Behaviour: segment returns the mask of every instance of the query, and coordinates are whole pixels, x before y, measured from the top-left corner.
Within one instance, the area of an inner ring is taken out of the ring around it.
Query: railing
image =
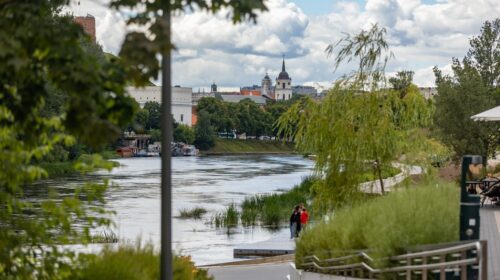
[[[486,241],[476,241],[466,243],[439,245],[424,249],[421,247],[418,252],[413,252],[378,260],[387,264],[385,268],[378,268],[373,264],[377,262],[369,255],[366,252],[360,251],[336,258],[321,259],[314,255],[302,258],[302,263],[297,267],[304,270],[342,276],[374,279],[382,277],[389,279],[453,279],[470,280],[474,279],[483,280],[487,280],[487,246]]]

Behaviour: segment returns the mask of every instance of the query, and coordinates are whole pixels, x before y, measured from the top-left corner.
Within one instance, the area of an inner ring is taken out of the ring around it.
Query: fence
[[[339,257],[326,259],[321,259],[314,255],[304,257],[298,268],[308,271],[347,277],[376,279],[382,276],[387,279],[449,279],[472,280],[472,279],[483,280],[487,280],[487,246],[486,241],[475,241],[473,242],[436,245],[417,248],[413,252],[388,258],[377,260],[390,264],[383,268],[378,268],[373,264],[378,263],[367,252],[359,251]]]

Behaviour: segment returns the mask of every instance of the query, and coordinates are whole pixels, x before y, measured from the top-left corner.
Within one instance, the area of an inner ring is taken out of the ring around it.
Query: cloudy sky
[[[282,53],[286,58],[286,67],[294,85],[303,84],[318,86],[328,86],[339,76],[353,68],[346,64],[333,73],[333,59],[326,56],[324,48],[342,38],[342,32],[353,33],[377,23],[387,28],[390,47],[395,56],[386,69],[390,73],[399,70],[413,70],[415,74],[414,82],[420,86],[434,86],[433,65],[449,72],[451,57],[463,57],[469,48],[468,39],[478,34],[484,21],[500,16],[500,6],[496,0],[375,0],[339,1],[317,0],[267,0],[269,11],[260,15],[257,24],[246,23],[234,26],[226,20],[225,14],[215,16],[201,12],[179,15],[173,21],[173,39],[178,48],[173,59],[173,83],[194,88],[207,87],[214,81],[220,86],[235,87],[258,84],[267,71],[273,80],[280,71]],[[117,54],[126,31],[124,13],[113,11],[106,7],[106,0],[74,0],[71,9],[75,15],[91,14],[95,16],[97,27],[97,39],[105,51]]]

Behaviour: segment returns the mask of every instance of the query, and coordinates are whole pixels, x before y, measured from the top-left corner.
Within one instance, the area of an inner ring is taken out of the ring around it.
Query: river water
[[[233,248],[237,245],[267,240],[277,232],[261,227],[240,227],[228,234],[226,230],[217,229],[208,222],[214,214],[224,209],[231,203],[239,204],[245,197],[256,194],[278,192],[289,189],[300,182],[302,178],[311,174],[313,162],[299,156],[277,155],[267,156],[221,156],[199,157],[177,157],[172,159],[173,171],[173,248],[178,252],[191,256],[194,262],[199,265],[229,261],[233,260]],[[115,231],[121,241],[135,242],[139,238],[144,241],[150,241],[159,247],[160,231],[160,158],[128,158],[115,160],[121,165],[110,172],[99,171],[95,176],[99,178],[108,178],[119,187],[110,189],[106,194],[107,209],[117,211],[113,218],[116,226]],[[196,206],[206,208],[209,212],[200,220],[183,219],[175,218],[181,209],[190,209]],[[58,188],[70,188],[72,184],[82,184],[82,179],[51,180],[49,184]]]

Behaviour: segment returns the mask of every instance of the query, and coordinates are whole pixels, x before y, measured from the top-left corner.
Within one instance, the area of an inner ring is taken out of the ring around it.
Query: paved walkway
[[[480,209],[480,216],[481,220],[480,227],[480,240],[487,240],[488,244],[488,280],[500,280],[500,209],[498,206],[496,207],[487,206]]]
[[[233,250],[235,258],[241,257],[260,256],[271,256],[293,254],[295,247],[295,241],[292,239],[290,239],[290,233],[288,229],[281,231],[270,239],[266,241],[242,245],[234,248]]]
[[[215,280],[281,280],[285,280],[287,275],[289,274],[290,266],[290,262],[286,262],[284,263],[270,264],[239,266],[210,267],[208,269],[208,274],[214,277]]]

